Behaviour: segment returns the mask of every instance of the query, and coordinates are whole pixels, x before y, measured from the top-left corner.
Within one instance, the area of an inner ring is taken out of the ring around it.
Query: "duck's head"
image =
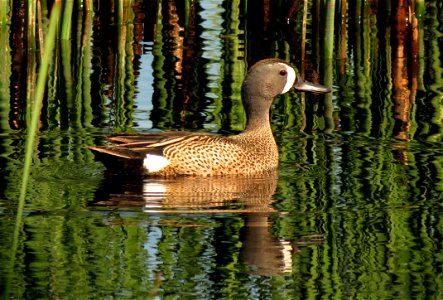
[[[293,89],[298,91],[318,93],[326,93],[332,91],[327,87],[322,85],[309,82],[304,80],[298,75],[293,67],[285,61],[280,59],[271,58],[262,60],[253,65],[249,70],[244,81],[242,89],[242,95],[246,105],[252,101],[256,103],[259,99],[271,101],[275,97],[280,94],[283,94]]]

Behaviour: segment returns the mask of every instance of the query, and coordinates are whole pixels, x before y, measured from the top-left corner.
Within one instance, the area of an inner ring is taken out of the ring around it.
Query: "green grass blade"
[[[19,234],[22,224],[22,217],[28,183],[32,158],[32,153],[36,135],[38,128],[38,122],[42,105],[48,71],[52,54],[56,40],[57,29],[60,17],[60,11],[61,3],[57,0],[53,6],[49,26],[47,37],[45,44],[45,51],[42,62],[39,68],[39,73],[36,90],[36,96],[33,103],[32,110],[31,121],[28,128],[28,132],[26,142],[24,167],[19,200],[17,209],[16,220],[13,238],[13,244],[11,250],[11,256],[4,296],[5,300],[9,298],[10,287],[12,279],[15,262],[15,258],[17,250]]]

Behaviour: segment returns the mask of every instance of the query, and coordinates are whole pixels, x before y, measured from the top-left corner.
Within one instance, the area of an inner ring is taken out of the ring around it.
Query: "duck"
[[[327,93],[331,91],[329,87],[306,81],[299,76],[294,67],[284,60],[276,58],[269,58],[258,61],[248,71],[243,82],[241,92],[242,101],[246,114],[246,125],[244,130],[238,134],[230,135],[223,135],[178,131],[143,134],[112,135],[107,138],[113,144],[102,146],[93,146],[89,148],[96,153],[132,161],[144,175],[155,176],[178,176],[182,175],[197,176],[238,175],[261,175],[275,172],[279,162],[278,148],[271,129],[270,116],[270,111],[273,100],[278,96],[294,90],[302,92]]]

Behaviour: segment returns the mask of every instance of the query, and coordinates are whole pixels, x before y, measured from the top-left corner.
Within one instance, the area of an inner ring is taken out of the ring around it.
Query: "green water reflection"
[[[442,111],[443,79],[441,31],[442,8],[439,1],[416,2],[404,7],[403,2],[333,1],[308,2],[306,28],[302,28],[303,8],[294,1],[202,1],[142,1],[112,4],[95,1],[91,13],[75,4],[70,37],[60,39],[51,67],[38,138],[32,154],[33,163],[12,273],[8,272],[24,157],[24,142],[29,119],[39,52],[25,47],[28,22],[23,6],[0,3],[0,19],[19,20],[0,24],[0,45],[6,45],[0,59],[0,287],[2,294],[9,285],[9,297],[23,299],[49,298],[72,299],[106,298],[263,299],[359,298],[366,299],[443,299],[443,172]],[[333,94],[325,96],[291,94],[277,98],[272,110],[272,126],[279,146],[281,163],[277,175],[255,178],[191,178],[153,179],[114,174],[98,162],[86,146],[105,143],[107,133],[184,130],[232,133],[243,129],[245,118],[240,98],[240,88],[247,66],[264,57],[279,57],[289,60],[309,79],[332,85]],[[50,9],[42,8],[44,22]],[[63,4],[64,12],[73,8]]]

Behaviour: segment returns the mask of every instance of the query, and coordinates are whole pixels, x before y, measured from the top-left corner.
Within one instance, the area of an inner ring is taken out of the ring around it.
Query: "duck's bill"
[[[293,87],[295,90],[305,92],[322,93],[326,93],[331,92],[331,89],[325,86],[318,84],[302,80],[304,79],[299,78],[296,82]]]

